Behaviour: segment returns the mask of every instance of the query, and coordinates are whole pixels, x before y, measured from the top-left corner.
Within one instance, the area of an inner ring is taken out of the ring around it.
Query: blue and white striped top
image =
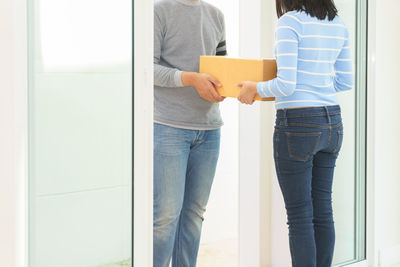
[[[275,51],[278,71],[276,79],[258,83],[257,90],[262,97],[275,97],[276,109],[303,107],[338,105],[338,100],[336,96],[337,92],[353,89],[354,81],[353,66],[349,41],[349,31],[338,16],[333,20],[320,20],[303,12],[292,11],[285,14],[279,19],[276,30]]]

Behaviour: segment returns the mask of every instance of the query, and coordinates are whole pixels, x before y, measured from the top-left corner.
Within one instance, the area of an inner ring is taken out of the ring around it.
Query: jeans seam
[[[329,147],[329,146],[331,142],[332,136],[332,128],[331,127],[327,128],[329,129],[328,132],[328,137],[327,146],[325,147]]]
[[[182,256],[180,252],[179,254],[180,242],[180,230],[182,210],[181,213],[179,217],[177,226],[177,230],[176,239],[177,237],[176,243],[177,241],[176,248],[176,254],[174,258],[175,258],[175,264],[172,264],[172,266],[176,266],[176,267],[180,265],[180,262],[182,262],[181,256]]]
[[[279,139],[280,129],[276,129],[275,132],[275,137],[273,141],[275,144],[275,154],[277,158],[279,155],[278,151],[280,150],[278,150],[279,146]]]
[[[277,175],[278,182],[280,181],[281,173],[280,174],[279,162],[278,164],[279,158],[277,157],[279,157],[278,153],[274,156],[275,162],[275,167]],[[277,141],[278,145],[279,143],[279,138]]]
[[[316,117],[326,117],[326,113],[316,113],[314,114],[308,114],[300,115],[284,116],[286,117],[282,116],[277,116],[278,119],[289,118],[299,118]],[[339,115],[341,115],[341,112],[337,112],[333,113],[329,113],[330,116]]]
[[[326,126],[317,124],[309,123],[302,123],[290,122],[292,123],[288,123],[288,126],[305,127],[313,128],[326,129],[332,128],[333,129],[340,127],[342,124],[342,122],[340,122],[334,125],[328,125]]]
[[[291,258],[292,260],[293,267],[297,267],[296,260],[295,262],[295,257],[292,256]],[[293,245],[291,240],[289,243],[290,247],[291,254],[292,253],[294,253],[291,251],[294,251]]]

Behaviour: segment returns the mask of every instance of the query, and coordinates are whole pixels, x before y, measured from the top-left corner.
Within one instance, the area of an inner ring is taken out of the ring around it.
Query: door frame
[[[134,238],[133,243],[133,262],[135,267],[148,266],[152,266],[153,238],[153,102],[154,98],[153,75],[153,19],[154,13],[153,9],[154,5],[153,1],[145,0],[133,0],[134,4],[134,40],[133,44],[134,48],[134,69],[133,73],[134,81],[134,124],[134,181],[134,185],[133,192],[134,196],[133,207],[134,221],[133,234]]]
[[[27,266],[28,250],[27,242],[28,216],[28,203],[27,154],[27,85],[27,5],[26,0],[14,0],[12,1],[2,1],[0,5],[0,33],[2,41],[0,43],[0,116],[0,206],[1,213],[0,226],[0,257],[2,265],[7,266],[23,267]]]
[[[0,44],[0,68],[2,75],[0,81],[0,123],[1,127],[0,136],[0,205],[1,212],[0,229],[0,252],[1,264],[5,266],[22,267],[28,266],[29,251],[28,247],[29,241],[28,225],[29,221],[28,196],[28,68],[28,19],[27,0],[14,0],[12,1],[2,1],[0,5],[0,33],[2,40]],[[152,180],[153,106],[153,51],[152,47],[153,39],[153,1],[143,0],[133,0],[134,14],[134,40],[139,40],[134,43],[133,65],[134,87],[141,90],[134,90],[133,98],[134,104],[134,166],[133,170],[134,176],[133,187],[134,199],[133,234],[134,238],[133,243],[134,266],[152,266]]]

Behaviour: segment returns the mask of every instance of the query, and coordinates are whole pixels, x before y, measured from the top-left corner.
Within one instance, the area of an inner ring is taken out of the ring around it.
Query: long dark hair
[[[338,12],[334,3],[333,0],[276,0],[276,9],[278,18],[285,14],[287,12],[296,10],[299,11],[303,11],[313,17],[317,17],[318,19],[323,20],[327,17],[331,21],[336,17]]]

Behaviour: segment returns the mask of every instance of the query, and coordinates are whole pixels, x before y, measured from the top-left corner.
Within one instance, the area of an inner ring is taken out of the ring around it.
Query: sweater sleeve
[[[217,47],[216,50],[216,55],[219,56],[226,56],[227,54],[226,36],[226,32],[224,16],[221,12],[220,16],[222,31],[221,37]]]
[[[162,50],[162,46],[165,34],[165,27],[156,11],[155,10],[154,17],[154,62],[153,60],[154,68],[154,85],[164,87],[183,87],[182,78],[182,74],[183,72],[177,69],[167,67],[160,65],[160,61]]]
[[[347,31],[347,37],[337,59],[334,65],[335,72],[334,83],[334,87],[337,92],[350,90],[354,87],[354,82],[353,63],[351,57],[351,50],[348,33]]]
[[[291,19],[286,16],[282,16],[279,20],[277,25],[276,34],[275,46],[277,66],[277,77],[269,81],[257,83],[257,91],[261,97],[282,97],[292,95],[296,89],[297,71],[298,46],[301,35],[300,33],[301,27],[296,21]]]

